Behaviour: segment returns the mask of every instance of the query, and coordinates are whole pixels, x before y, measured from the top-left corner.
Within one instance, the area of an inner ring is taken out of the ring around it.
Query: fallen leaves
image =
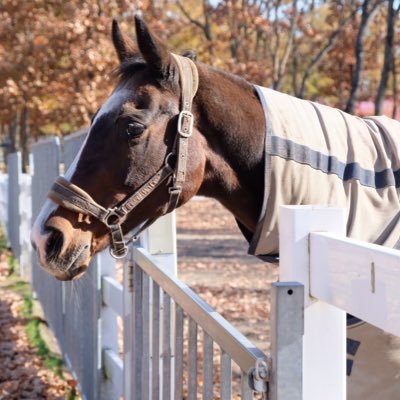
[[[269,349],[269,330],[268,323],[270,312],[270,283],[277,280],[277,269],[275,265],[262,262],[256,258],[247,254],[248,244],[240,232],[232,215],[214,200],[202,198],[191,201],[177,211],[178,267],[179,278],[186,282],[199,295],[233,325],[252,340],[265,352]],[[197,239],[191,240],[186,238],[192,238],[195,233]]]
[[[72,384],[73,380],[65,381],[43,366],[43,361],[37,354],[37,349],[32,347],[29,343],[25,331],[26,321],[21,315],[21,311],[23,304],[23,300],[22,296],[8,289],[5,284],[6,278],[8,271],[8,267],[3,261],[0,265],[0,400],[39,399],[57,400],[65,399],[73,386]]]
[[[270,343],[269,331],[270,303],[270,283],[277,280],[277,266],[261,262],[257,258],[247,255],[248,244],[240,232],[232,215],[214,200],[206,199],[196,199],[177,210],[178,272],[179,278],[189,285],[194,291],[216,310],[237,329],[265,353],[269,351]],[[213,382],[214,398],[218,398],[220,394],[220,378],[219,373],[220,353],[219,346],[214,345],[214,375]],[[199,328],[198,339],[198,372],[197,379],[198,385],[202,387],[202,332]],[[232,372],[233,380],[233,399],[240,399],[240,371],[235,365]],[[185,377],[185,389],[187,389],[187,375]],[[187,357],[187,346],[184,351]],[[198,398],[201,398],[199,390]]]

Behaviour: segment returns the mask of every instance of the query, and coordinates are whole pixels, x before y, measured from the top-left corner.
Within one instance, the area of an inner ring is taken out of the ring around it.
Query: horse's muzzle
[[[38,256],[38,260],[43,270],[60,280],[69,280],[76,279],[84,274],[87,268],[91,258],[91,234],[80,229],[74,229],[67,219],[57,216],[53,216],[45,223],[44,227],[40,227],[39,224],[35,223],[31,236],[32,247],[36,250]]]

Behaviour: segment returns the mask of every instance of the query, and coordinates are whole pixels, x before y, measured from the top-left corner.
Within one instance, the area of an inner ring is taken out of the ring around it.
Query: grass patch
[[[38,355],[42,358],[45,368],[52,370],[55,374],[61,378],[63,378],[63,361],[56,355],[50,351],[47,345],[41,336],[40,331],[40,324],[43,322],[37,318],[33,317],[33,301],[31,293],[24,295],[24,300],[22,312],[23,315],[27,320],[26,332],[29,340],[32,345],[38,349]]]
[[[22,296],[24,296],[31,293],[31,291],[29,283],[25,281],[18,279],[20,278],[16,275],[14,274],[8,277],[7,276],[7,281],[3,281],[0,286],[0,288],[1,288],[12,291],[15,293],[19,294]]]
[[[0,223],[0,253],[2,253],[8,251],[8,240],[4,229],[2,225]]]
[[[12,251],[9,247],[8,239],[4,228],[2,224],[0,224],[0,256],[2,260],[7,260],[8,270],[8,272],[7,277],[11,276],[16,272],[18,265],[17,259],[13,256]]]
[[[39,326],[41,322],[37,319],[31,319],[28,323],[26,329],[27,335],[32,345],[38,349],[38,354],[43,360],[44,366],[48,369],[52,370],[55,374],[61,378],[63,378],[63,364],[62,360],[52,353],[48,348],[46,344],[41,337],[40,332]]]
[[[40,330],[40,324],[45,323],[33,315],[33,299],[30,291],[24,294],[22,312],[23,317],[27,319],[26,331],[29,342],[37,349],[39,355],[43,361],[44,366],[55,373],[59,378],[66,380],[63,374],[64,366],[63,360],[49,349],[46,343],[42,338]],[[79,400],[80,398],[75,387],[71,386],[67,395],[66,400]],[[29,287],[25,282],[18,281],[13,286],[22,287],[25,285]]]
[[[71,388],[71,389],[66,398],[66,400],[77,400],[79,399],[78,394],[76,388]]]
[[[17,269],[18,264],[16,259],[13,255],[9,255],[7,259],[8,269],[8,277],[14,275]]]

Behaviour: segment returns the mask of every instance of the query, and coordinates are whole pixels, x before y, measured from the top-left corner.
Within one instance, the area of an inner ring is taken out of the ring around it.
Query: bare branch
[[[306,70],[303,77],[299,91],[296,95],[303,99],[305,90],[306,83],[310,76],[313,69],[320,63],[323,58],[333,47],[336,41],[348,23],[353,20],[359,9],[354,9],[350,15],[346,18],[344,20],[340,25],[330,36],[325,46],[321,48],[321,50],[315,55],[307,66]]]
[[[206,24],[203,24],[199,21],[191,16],[180,1],[177,1],[176,3],[178,7],[184,15],[189,21],[189,22],[193,24],[202,30],[206,38],[210,41],[212,40],[211,33],[209,28],[208,17],[206,10],[206,6],[205,3],[207,2],[203,2],[203,6],[206,20]]]

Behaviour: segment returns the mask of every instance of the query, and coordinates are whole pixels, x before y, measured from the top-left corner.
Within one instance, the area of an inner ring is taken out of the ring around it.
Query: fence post
[[[108,355],[114,357],[115,363],[123,370],[122,360],[118,356],[119,352],[118,339],[118,315],[110,306],[105,306],[102,302],[101,307],[101,331],[98,345],[100,346],[103,375],[100,380],[100,398],[106,400],[119,399],[123,393],[122,376],[115,371],[106,370],[105,359]],[[107,248],[96,256],[101,281],[102,293],[101,300],[103,297],[104,292],[103,279],[113,279],[117,284],[117,270],[116,272],[117,262],[122,263],[122,261],[116,261],[110,254]],[[121,292],[121,305],[122,303],[122,294]],[[117,301],[117,297],[113,300]]]
[[[31,174],[32,172],[31,187],[32,195],[31,199],[32,221],[37,217],[43,205],[47,199],[47,193],[51,185],[59,174],[60,162],[60,141],[58,137],[49,137],[31,145]],[[42,305],[46,319],[55,334],[58,341],[62,346],[63,332],[63,294],[62,283],[41,269],[37,257],[36,253],[31,253],[32,277],[32,287],[35,295]]]
[[[132,371],[133,353],[132,344],[133,340],[133,319],[134,315],[132,307],[133,301],[133,276],[132,247],[130,245],[130,252],[124,261],[123,280],[123,353],[123,392],[125,400],[132,400],[135,392],[133,392],[131,372]]]
[[[8,227],[7,231],[9,236],[9,241],[15,257],[18,261],[21,252],[20,243],[20,229],[21,219],[19,207],[19,201],[21,177],[22,173],[21,168],[21,152],[17,152],[8,155],[8,177],[9,181],[8,194]]]
[[[271,346],[272,372],[270,378],[270,400],[302,400],[303,384],[302,380],[303,374],[302,364],[303,354],[304,316],[304,285],[294,282],[276,282],[272,284],[271,293]]]
[[[148,251],[152,255],[162,263],[167,269],[170,274],[177,275],[177,262],[176,239],[176,221],[175,212],[166,215],[158,220],[147,230],[147,234],[144,239],[144,246]]]
[[[310,297],[310,280],[309,233],[313,231],[326,231],[345,235],[346,223],[345,209],[312,206],[283,206],[280,211],[280,281],[295,281],[304,284],[305,306],[304,319],[303,358],[303,400],[346,400],[346,320],[345,312],[327,304]]]
[[[21,153],[17,152],[8,155],[8,176],[11,183],[8,189],[8,217],[9,225],[7,230],[11,247],[15,257],[18,261],[20,276],[25,279],[31,280],[31,265],[30,261],[31,253],[30,237],[31,219],[31,175],[22,172]]]
[[[32,193],[31,189],[32,181],[31,175],[27,173],[20,174],[19,212],[20,217],[19,240],[20,252],[19,259],[20,273],[21,277],[31,282],[32,282],[31,247],[30,235],[32,219],[32,201],[31,199]]]
[[[0,222],[4,231],[4,233],[8,240],[8,232],[7,234],[8,226],[8,174],[4,173],[0,173]]]

